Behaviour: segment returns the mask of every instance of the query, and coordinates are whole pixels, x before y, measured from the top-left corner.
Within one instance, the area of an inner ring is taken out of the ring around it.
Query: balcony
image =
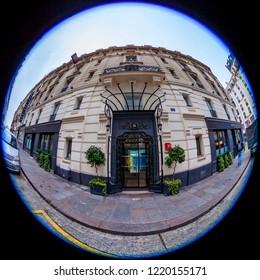
[[[104,74],[117,73],[119,72],[132,71],[136,71],[153,72],[161,72],[159,67],[155,66],[151,66],[135,65],[123,65],[125,66],[113,67],[104,69],[103,75]]]
[[[159,67],[155,66],[148,66],[133,64],[129,64],[127,65],[123,65],[116,67],[112,67],[104,69],[103,74],[100,75],[101,81],[104,82],[108,80],[108,79],[112,79],[114,83],[129,80],[129,79],[133,80],[144,80],[154,82],[155,80],[160,82],[162,81],[164,77],[164,73],[161,71]]]

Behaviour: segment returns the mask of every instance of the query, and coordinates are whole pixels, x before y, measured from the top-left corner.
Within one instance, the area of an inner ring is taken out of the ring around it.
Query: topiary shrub
[[[89,181],[90,191],[91,193],[101,195],[107,196],[108,194],[107,182],[106,181],[99,178],[98,169],[98,167],[105,164],[105,155],[101,148],[93,145],[89,147],[85,153],[85,155],[88,164],[95,168],[97,177]]]
[[[233,162],[233,160],[232,153],[229,151],[226,152],[228,159],[229,164],[230,166]]]
[[[95,147],[97,146],[91,145],[85,152],[85,156],[87,160],[87,163],[91,165],[91,167],[94,167],[96,171],[97,179],[99,176],[98,171],[98,167],[105,164],[105,155],[103,151],[102,151],[100,147]]]
[[[173,170],[172,179],[174,179],[176,166],[177,166],[177,163],[181,163],[185,161],[185,152],[183,148],[178,145],[175,145],[169,152],[168,150],[168,155],[165,159],[165,163],[169,168],[173,167]]]
[[[224,159],[222,155],[218,155],[216,158],[217,158],[217,170],[220,172],[224,171],[225,167],[225,163]]]
[[[169,168],[173,167],[172,179],[170,179],[168,178],[163,181],[164,186],[167,188],[167,191],[163,193],[165,193],[165,195],[169,195],[166,193],[170,192],[169,193],[174,195],[179,193],[179,188],[182,183],[183,182],[179,179],[174,179],[177,163],[181,163],[185,161],[185,153],[184,149],[179,146],[180,145],[176,145],[168,152],[168,156],[165,159],[165,163]]]
[[[51,154],[40,149],[37,149],[36,153],[37,153],[38,158],[38,162],[39,166],[43,168],[45,170],[49,172],[51,169],[51,160],[52,156]]]
[[[224,162],[225,168],[229,167],[230,163],[229,165],[229,159],[227,153],[224,153],[222,156],[224,160]]]

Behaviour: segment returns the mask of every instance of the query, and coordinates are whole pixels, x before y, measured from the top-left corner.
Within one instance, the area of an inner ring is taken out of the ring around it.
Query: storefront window
[[[53,147],[53,134],[42,134],[41,136],[40,149],[47,152],[51,152]]]
[[[29,149],[30,150],[31,149],[32,135],[33,134],[26,134],[25,139],[25,145],[24,143],[25,148]]]
[[[241,130],[234,130],[234,132],[236,137],[236,141],[237,141],[239,137],[241,140]]]
[[[224,130],[216,130],[214,131],[213,131],[215,143],[216,151],[216,156],[223,154],[227,151],[229,150],[227,142],[226,131]]]

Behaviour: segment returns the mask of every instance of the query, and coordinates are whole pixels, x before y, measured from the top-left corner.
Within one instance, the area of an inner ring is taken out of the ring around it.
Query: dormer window
[[[200,88],[204,88],[203,84],[201,82],[197,76],[196,74],[192,73],[190,73],[190,77],[191,77],[195,85]]]
[[[133,55],[130,55],[126,56],[126,62],[137,62],[138,60],[137,61],[137,56]]]
[[[161,60],[164,64],[168,64],[169,63],[165,60],[166,59],[162,57],[160,58]]]
[[[72,77],[67,79],[66,79],[65,83],[61,91],[61,92],[65,92],[69,87],[72,82],[74,77]]]

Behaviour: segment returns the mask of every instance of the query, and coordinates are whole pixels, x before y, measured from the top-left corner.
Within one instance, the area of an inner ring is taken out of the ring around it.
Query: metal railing
[[[116,67],[105,68],[103,74],[107,74],[120,72],[131,71],[136,71],[153,72],[161,72],[160,68],[156,66],[151,66],[133,65],[126,65],[122,66]]]

